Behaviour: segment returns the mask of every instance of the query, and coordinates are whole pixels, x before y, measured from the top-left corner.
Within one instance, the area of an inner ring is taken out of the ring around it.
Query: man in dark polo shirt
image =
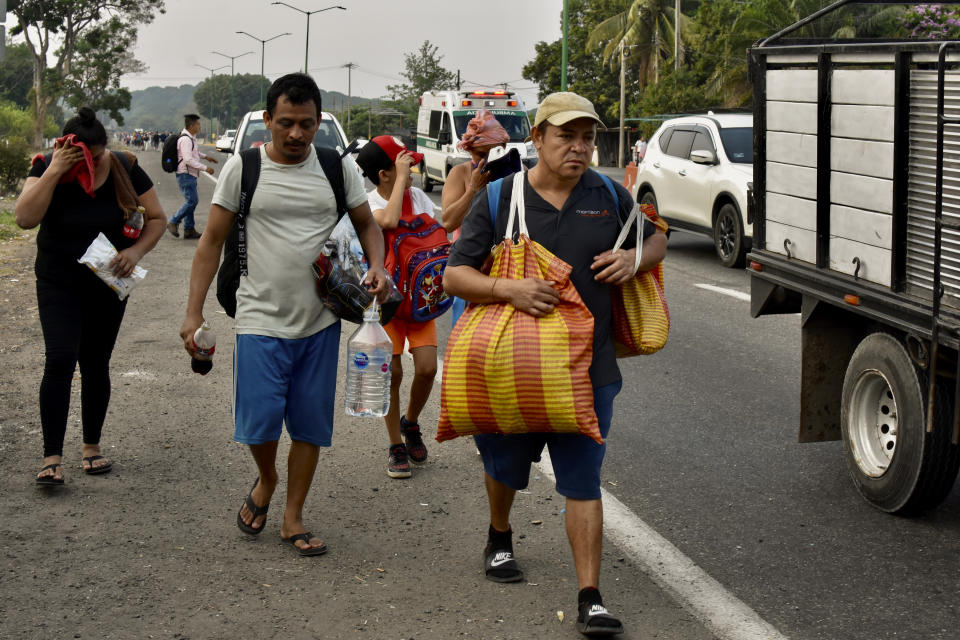
[[[532,239],[572,266],[571,280],[595,319],[593,354],[590,376],[594,391],[594,406],[603,438],[609,434],[614,400],[622,385],[611,336],[612,318],[609,287],[632,278],[636,243],[629,242],[615,255],[610,251],[625,220],[634,206],[628,191],[615,184],[617,203],[601,176],[587,167],[594,150],[598,117],[591,102],[572,92],[559,92],[546,97],[538,109],[531,137],[539,153],[539,163],[525,175],[524,191],[526,224]],[[556,490],[566,498],[566,527],[578,578],[578,630],[591,637],[622,633],[622,623],[605,609],[598,589],[602,541],[602,515],[600,473],[605,447],[580,434],[526,434],[522,435],[482,435],[474,438],[483,459],[491,520],[483,556],[486,578],[498,582],[518,582],[525,577],[513,556],[510,510],[516,491],[527,487],[531,462],[539,460],[544,445],[548,446],[556,478]],[[462,235],[453,247],[444,276],[445,291],[476,303],[508,303],[538,318],[551,313],[560,298],[550,282],[535,277],[518,280],[491,278],[479,270],[492,248],[504,238],[512,186],[509,179],[503,182],[495,226],[492,222],[485,190],[474,199],[462,227]],[[643,229],[644,245],[640,270],[650,270],[665,257],[667,238],[647,222]]]

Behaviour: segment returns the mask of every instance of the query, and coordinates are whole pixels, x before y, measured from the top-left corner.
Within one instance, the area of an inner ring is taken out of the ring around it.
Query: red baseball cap
[[[360,149],[356,161],[366,176],[375,175],[380,171],[390,169],[394,164],[397,157],[401,152],[406,151],[410,153],[414,164],[419,164],[425,158],[422,153],[407,150],[402,141],[394,136],[382,135],[374,138]]]

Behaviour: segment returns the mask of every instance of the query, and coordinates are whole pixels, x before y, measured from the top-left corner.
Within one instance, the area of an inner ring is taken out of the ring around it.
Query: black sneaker
[[[417,464],[423,463],[427,459],[428,455],[427,449],[423,441],[419,424],[415,422],[408,422],[405,417],[401,416],[400,421],[400,428],[405,440],[406,446],[410,461]]]
[[[388,461],[387,475],[392,478],[409,478],[412,474],[408,460],[408,455],[405,445],[400,444],[390,446]]]
[[[579,632],[589,637],[600,637],[616,635],[623,633],[623,624],[605,608],[598,590],[594,589],[585,589],[580,592],[576,627]]]
[[[512,545],[494,547],[493,543],[488,541],[483,553],[484,571],[487,579],[499,583],[510,583],[522,581],[525,576],[513,556]]]

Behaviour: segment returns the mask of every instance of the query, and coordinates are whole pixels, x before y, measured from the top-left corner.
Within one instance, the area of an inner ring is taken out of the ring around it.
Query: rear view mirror
[[[707,150],[693,150],[690,155],[690,159],[697,164],[716,164],[716,159],[713,153]]]

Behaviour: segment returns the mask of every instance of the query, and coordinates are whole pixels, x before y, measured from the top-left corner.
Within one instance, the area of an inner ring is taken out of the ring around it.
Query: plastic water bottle
[[[133,239],[137,239],[141,234],[144,223],[144,216],[145,210],[142,206],[138,206],[136,210],[132,212],[125,222],[122,232],[127,237]]]
[[[212,360],[216,346],[216,340],[215,335],[208,323],[205,320],[202,325],[196,331],[193,338],[195,354],[192,358],[191,367],[194,372],[205,376],[212,368],[213,364]]]
[[[380,324],[378,304],[375,300],[365,311],[362,325],[353,333],[348,342],[346,390],[345,394],[345,407],[347,415],[363,417],[384,417],[389,409],[392,354],[393,350],[392,340]]]

